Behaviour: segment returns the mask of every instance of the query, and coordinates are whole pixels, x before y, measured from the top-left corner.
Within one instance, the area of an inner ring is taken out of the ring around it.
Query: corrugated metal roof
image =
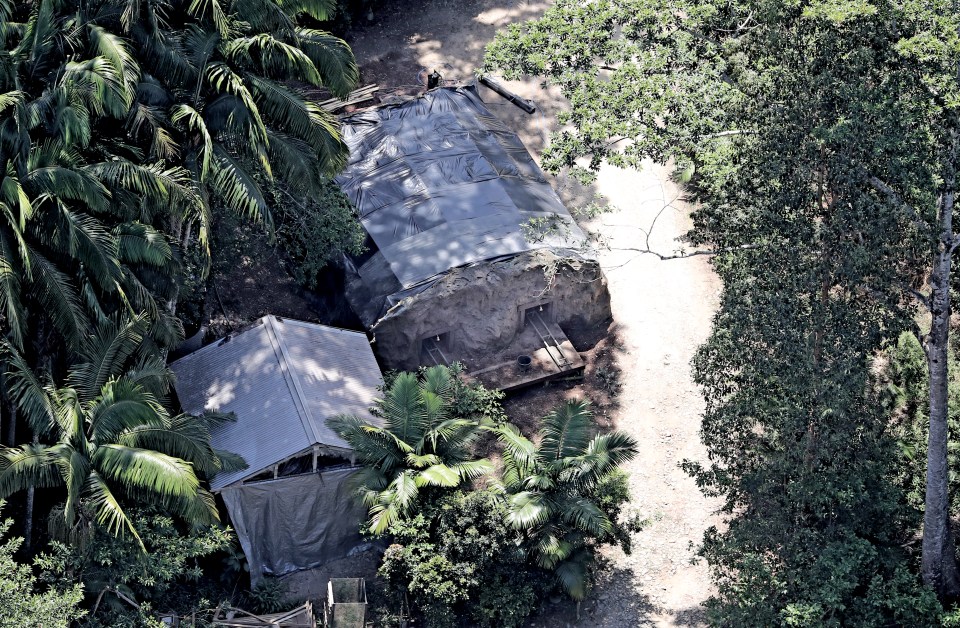
[[[358,209],[361,222],[403,290],[459,266],[542,248],[578,248],[586,239],[519,138],[487,110],[474,87],[434,89],[409,102],[362,112],[342,120],[343,139],[350,149],[349,163],[336,180]],[[534,241],[524,236],[524,226],[532,218],[554,221],[559,227]],[[392,281],[366,287],[369,293],[384,298],[383,290],[394,290]]]
[[[213,447],[242,455],[250,466],[239,472],[219,474],[210,482],[214,490],[253,475],[316,444],[347,448],[347,444],[326,426],[325,420],[338,414],[355,414],[373,420],[368,410],[377,396],[381,375],[365,334],[310,323],[268,316],[259,320],[253,328],[203,348],[169,365],[176,375],[175,387],[184,411],[197,414],[206,411],[234,412],[238,421],[218,427],[212,435]]]

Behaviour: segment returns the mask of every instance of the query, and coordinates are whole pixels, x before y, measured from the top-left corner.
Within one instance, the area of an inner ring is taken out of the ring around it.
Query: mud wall
[[[595,260],[563,257],[549,250],[537,250],[502,261],[488,262],[452,270],[439,281],[423,292],[398,303],[371,328],[375,339],[374,348],[385,368],[411,370],[421,365],[421,340],[442,334],[444,351],[448,358],[464,361],[469,367],[507,347],[520,331],[525,309],[545,303],[549,317],[565,329],[589,327],[605,323],[612,317],[606,279]]]

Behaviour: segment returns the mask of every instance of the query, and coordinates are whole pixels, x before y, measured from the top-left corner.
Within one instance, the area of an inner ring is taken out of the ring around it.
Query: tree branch
[[[712,255],[717,255],[730,252],[755,249],[760,248],[760,244],[746,244],[736,246],[713,249],[696,250],[688,252],[684,251],[670,255],[665,255],[656,251],[647,248],[631,247],[609,247],[610,250],[623,251],[629,251],[657,256],[660,260],[684,259],[697,256]]]
[[[890,186],[877,177],[868,173],[863,169],[864,174],[868,183],[876,190],[885,195],[907,212],[911,216],[913,224],[918,227],[926,227],[927,223],[923,221],[916,209],[911,205],[904,201],[900,195]]]

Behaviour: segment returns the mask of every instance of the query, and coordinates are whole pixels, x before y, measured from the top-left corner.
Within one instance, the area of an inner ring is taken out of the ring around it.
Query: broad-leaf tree
[[[471,446],[482,432],[479,420],[456,417],[450,413],[454,390],[453,376],[447,367],[435,366],[424,370],[421,374],[401,373],[385,388],[383,398],[376,401],[375,414],[384,421],[381,428],[357,416],[338,416],[327,421],[332,429],[351,446],[364,468],[355,476],[359,494],[369,511],[368,530],[375,534],[382,534],[401,518],[410,515],[418,504],[421,490],[434,488],[455,488],[492,470],[492,464],[486,459],[477,460],[471,451]]]
[[[617,522],[610,519],[593,497],[598,488],[637,454],[637,442],[626,433],[615,431],[599,435],[587,400],[573,400],[565,403],[544,417],[537,444],[522,435],[513,424],[505,424],[497,429],[503,449],[503,472],[500,488],[507,496],[507,523],[525,535],[526,548],[532,560],[540,567],[553,571],[564,590],[574,599],[581,600],[585,597],[597,544],[615,542]]]
[[[893,455],[886,420],[868,394],[872,359],[912,324],[917,304],[926,309],[931,329],[924,342],[930,381],[930,423],[922,551],[922,579],[945,598],[960,594],[948,509],[946,373],[951,259],[959,241],[953,226],[960,58],[957,7],[950,1],[835,0],[696,2],[681,0],[603,0],[589,3],[560,1],[541,20],[514,27],[498,36],[488,53],[488,63],[511,77],[535,73],[560,86],[572,105],[544,158],[548,167],[610,164],[640,167],[644,158],[674,162],[692,176],[690,193],[699,203],[690,242],[721,253],[713,261],[725,284],[714,332],[693,366],[708,399],[702,432],[712,463],[688,466],[706,492],[723,497],[729,526],[708,532],[703,550],[718,580],[720,623],[912,623],[929,620],[930,608],[920,593],[911,591],[903,545],[909,546],[912,518],[888,476]]]

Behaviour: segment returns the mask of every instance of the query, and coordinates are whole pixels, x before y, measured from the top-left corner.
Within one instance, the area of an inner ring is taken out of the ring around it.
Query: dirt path
[[[604,168],[595,186],[585,189],[562,177],[553,183],[570,208],[585,205],[598,193],[620,209],[595,219],[589,226],[610,246],[599,254],[609,280],[617,339],[598,348],[609,362],[611,354],[621,370],[622,392],[606,414],[614,425],[637,436],[643,451],[630,467],[633,503],[651,523],[635,536],[632,556],[611,550],[609,566],[577,621],[573,608],[559,602],[534,619],[534,625],[637,626],[688,626],[702,623],[701,603],[709,594],[709,579],[704,565],[690,565],[694,545],[713,521],[713,504],[701,496],[695,485],[676,465],[685,458],[704,458],[698,435],[702,401],[690,375],[690,361],[697,346],[707,338],[721,285],[704,257],[666,262],[619,248],[636,247],[659,214],[649,244],[660,252],[672,252],[678,245],[674,239],[688,229],[688,208],[676,200],[677,192],[662,168],[652,166],[641,172]],[[422,68],[437,66],[447,79],[469,80],[482,58],[484,48],[499,27],[541,14],[548,3],[511,0],[435,0],[394,5],[397,9],[374,12],[371,22],[360,18],[348,38],[360,64],[363,84],[376,82],[385,87],[415,87]],[[480,91],[492,110],[513,126],[536,158],[543,147],[545,135],[564,102],[556,90],[542,88],[538,80],[510,83],[518,93],[537,102],[541,112],[530,117],[487,90]],[[569,396],[580,392],[576,386],[543,394]],[[588,366],[587,377],[596,377]]]

